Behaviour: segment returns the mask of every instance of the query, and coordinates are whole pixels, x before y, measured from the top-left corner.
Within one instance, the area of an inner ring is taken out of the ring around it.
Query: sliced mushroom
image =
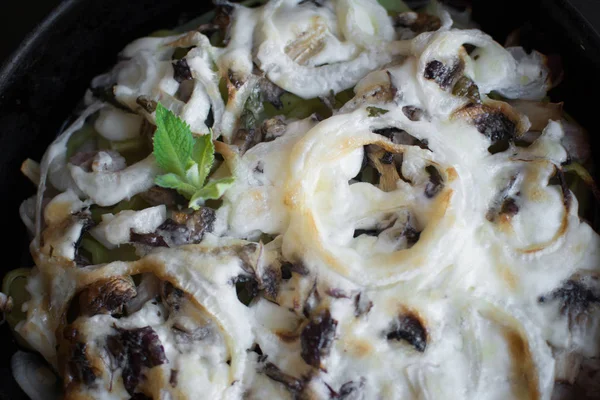
[[[488,100],[483,104],[477,104],[471,103],[454,113],[454,117],[466,119],[475,125],[479,132],[489,138],[492,142],[496,142],[506,140],[514,140],[530,129],[526,118],[515,110],[508,104],[504,102],[492,100]]]
[[[338,322],[332,318],[329,310],[324,310],[313,316],[308,324],[303,329],[301,335],[301,355],[305,362],[313,367],[323,369],[322,363],[322,359],[328,355],[331,347],[335,338],[336,330]]]
[[[409,35],[406,33],[401,33],[401,39],[409,39],[421,33],[435,31],[441,28],[441,21],[439,17],[430,14],[407,11],[399,14],[393,18],[394,26],[397,28],[409,29],[413,35]]]
[[[137,295],[136,287],[131,277],[113,277],[108,279],[97,281],[86,288],[79,294],[79,302],[81,315],[92,316],[99,314],[106,314],[119,315],[123,313],[124,305]]]
[[[117,364],[123,368],[121,373],[124,385],[130,395],[134,395],[136,388],[140,382],[146,378],[144,374],[144,368],[151,368],[168,362],[165,353],[164,348],[156,332],[149,326],[141,328],[133,329],[127,329],[115,328],[117,334],[107,337],[107,348]]]
[[[409,312],[399,315],[398,319],[392,323],[391,329],[386,334],[386,338],[389,340],[404,341],[411,345],[417,352],[425,352],[427,345],[427,333],[426,329],[418,316]]]
[[[262,372],[270,378],[275,381],[281,383],[289,390],[294,393],[300,393],[304,388],[304,381],[298,378],[296,378],[283,372],[274,364],[270,362],[266,362],[262,368]]]
[[[462,72],[464,65],[461,61],[457,60],[450,65],[445,64],[438,60],[432,60],[426,64],[423,75],[425,79],[435,81],[442,90],[446,90],[452,87]]]

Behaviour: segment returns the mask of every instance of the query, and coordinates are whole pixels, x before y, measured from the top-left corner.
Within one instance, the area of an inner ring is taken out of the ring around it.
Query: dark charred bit
[[[412,106],[403,106],[402,110],[404,114],[409,120],[414,121],[418,121],[422,119],[424,113],[422,109]]]
[[[509,181],[503,189],[499,193],[495,198],[492,203],[486,214],[486,219],[490,222],[494,222],[498,216],[504,213],[507,215],[512,216],[516,215],[519,211],[518,205],[517,205],[515,200],[509,197],[510,192],[514,187],[517,180],[517,175],[511,177]]]
[[[399,315],[399,318],[393,323],[390,331],[386,333],[387,340],[405,341],[412,346],[419,352],[424,352],[427,345],[427,332],[418,317],[412,314]]]
[[[393,154],[389,152],[385,152],[382,158],[380,159],[383,164],[387,164],[388,165],[392,164],[394,160],[394,156]]]
[[[361,378],[359,382],[350,381],[345,383],[341,386],[339,391],[334,398],[332,395],[332,399],[341,400],[347,400],[362,399],[362,393],[364,390],[365,383],[365,379]]]
[[[430,165],[426,167],[426,171],[429,175],[430,179],[426,186],[425,191],[425,195],[429,198],[433,198],[444,188],[444,184],[443,179],[440,174],[438,170],[434,166]]]
[[[279,292],[279,286],[281,279],[280,271],[272,267],[267,267],[264,272],[260,277],[260,284],[259,289],[263,291],[266,298],[271,300],[275,300]]]
[[[306,363],[316,368],[322,368],[321,364],[321,360],[328,355],[334,340],[338,322],[332,318],[329,310],[322,310],[319,314],[312,318],[302,331],[301,336],[301,356]]]
[[[266,78],[262,78],[259,82],[260,91],[264,100],[272,104],[275,108],[279,110],[283,108],[283,105],[281,101],[281,97],[285,92],[283,89],[276,85]]]
[[[421,232],[417,231],[414,227],[408,224],[405,228],[403,232],[403,236],[406,238],[407,244],[409,248],[413,246],[418,242],[420,238]]]
[[[176,287],[171,283],[167,281],[163,282],[162,283],[160,292],[162,301],[168,306],[171,311],[176,312],[180,311],[185,295],[184,291]]]
[[[303,0],[297,5],[311,4],[315,5],[317,7],[323,7],[325,0]]]
[[[139,96],[136,100],[136,103],[149,113],[152,113],[156,110],[157,106],[157,101],[153,100],[147,96],[141,95],[143,96]]]
[[[131,278],[127,277],[114,277],[96,282],[82,290],[79,295],[79,301],[80,313],[87,316],[92,316],[100,314],[122,315],[124,305],[137,295],[135,286]]]
[[[338,288],[328,288],[325,293],[329,296],[335,298],[339,299],[344,298],[350,298],[350,295],[349,295],[342,290]]]
[[[74,381],[90,386],[96,380],[97,376],[87,357],[87,346],[85,343],[77,342],[71,345],[71,355],[68,364],[69,373]]]
[[[253,352],[254,352],[260,356],[263,356],[263,352],[259,344],[258,343],[254,343],[254,344],[250,350]]]
[[[232,284],[234,284],[236,288],[236,293],[239,301],[243,304],[247,306],[252,302],[252,300],[258,296],[259,290],[259,284],[254,276],[240,275],[233,280]]]
[[[177,386],[178,382],[178,377],[179,371],[174,369],[171,369],[170,374],[169,382],[171,386],[171,387],[175,388]]]
[[[413,145],[417,146],[423,149],[429,149],[427,140],[421,140],[414,137],[404,130],[394,127],[390,127],[388,128],[376,129],[372,132],[381,135],[385,137],[391,141],[396,144]]]
[[[462,67],[461,63],[457,61],[452,66],[447,66],[438,60],[434,60],[427,63],[424,72],[424,78],[429,80],[433,80],[439,85],[442,90],[446,90],[452,86],[457,76],[461,71]]]
[[[487,137],[493,142],[505,140],[512,140],[515,136],[517,132],[517,125],[512,121],[503,113],[500,111],[494,110],[487,112],[482,112],[475,117],[473,121],[478,131]]]
[[[367,230],[359,229],[354,231],[353,238],[356,238],[362,235],[373,236],[379,236],[379,233],[380,235],[382,231],[377,229]]]
[[[572,194],[567,183],[563,170],[559,168],[556,168],[556,176],[558,180],[561,190],[563,198],[563,204],[568,213],[570,209],[572,204]]]
[[[560,309],[561,313],[568,314],[577,315],[587,311],[592,303],[600,303],[600,293],[596,293],[592,290],[573,278],[564,282],[562,286],[556,289],[547,295],[541,296],[537,299],[539,303],[547,303],[555,300],[559,301]]]
[[[262,372],[271,379],[282,384],[289,390],[293,393],[300,393],[304,388],[304,380],[297,378],[283,372],[274,364],[268,361],[262,368]]]
[[[254,173],[263,174],[264,172],[264,165],[262,161],[258,161],[258,162],[253,170]]]
[[[306,318],[309,318],[313,310],[317,307],[321,300],[320,294],[317,289],[317,281],[315,280],[307,297],[304,303],[303,308],[303,313]]]
[[[186,59],[182,57],[182,59],[176,61],[172,63],[174,71],[174,78],[178,83],[182,83],[184,81],[193,79],[192,73]]]
[[[286,280],[291,279],[293,272],[298,274],[302,276],[308,276],[309,272],[305,265],[301,262],[293,263],[287,261],[282,263],[281,268],[281,273],[282,279]]]
[[[388,127],[390,128],[386,128],[376,129],[372,132],[383,136],[392,141],[395,134],[406,132],[396,127]]]
[[[141,380],[144,379],[143,368],[151,368],[168,362],[161,342],[157,334],[150,326],[146,327],[128,330],[115,327],[117,334],[108,337],[107,342],[108,350],[118,364],[123,366],[122,375],[124,386],[130,395],[135,395],[135,389]]]
[[[519,208],[514,198],[510,197],[503,202],[500,212],[500,214],[505,215],[512,217],[518,214],[519,210]]]
[[[466,44],[463,44],[463,47],[467,53],[468,54],[470,55],[477,47],[474,45],[468,43],[464,43]]]
[[[114,85],[104,87],[100,86],[96,87],[91,87],[90,90],[93,96],[101,101],[112,105],[115,107],[127,112],[131,112],[131,110],[116,99],[115,92],[115,88],[116,84],[112,84]]]
[[[229,69],[228,74],[228,79],[230,83],[234,86],[236,90],[238,90],[243,86],[245,82],[244,80],[237,77],[235,72]]]
[[[90,213],[84,212],[73,214],[72,218],[77,219],[83,221],[83,225],[81,229],[80,235],[74,245],[75,249],[75,258],[74,260],[77,266],[82,267],[92,264],[89,260],[80,252],[81,244],[84,234],[90,230],[95,224],[91,217]]]
[[[288,280],[292,278],[292,270],[293,264],[286,262],[281,265],[281,276],[283,280]]]
[[[354,314],[356,318],[358,318],[369,313],[373,306],[373,303],[365,296],[361,293],[358,293],[354,299],[354,308],[355,306]]]
[[[156,233],[142,234],[135,233],[132,229],[130,235],[130,242],[144,245],[152,247],[169,247],[164,238],[160,235]]]
[[[418,34],[419,33],[435,31],[441,28],[441,21],[439,17],[425,13],[418,13],[410,11],[398,14],[393,20],[394,26],[398,28],[408,28],[413,32]]]

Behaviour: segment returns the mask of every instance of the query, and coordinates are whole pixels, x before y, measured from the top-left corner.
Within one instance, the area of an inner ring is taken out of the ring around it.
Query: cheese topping
[[[88,111],[50,147],[42,162],[33,253],[37,265],[28,281],[27,318],[16,327],[17,332],[52,365],[65,381],[65,399],[127,399],[137,395],[155,399],[442,399],[551,399],[561,382],[578,383],[578,370],[567,361],[600,358],[599,236],[579,217],[579,204],[564,175],[571,156],[561,144],[566,134],[561,121],[545,120],[545,128],[533,143],[523,143],[532,126],[528,117],[511,106],[510,99],[540,101],[553,84],[543,55],[518,48],[505,49],[482,31],[453,29],[449,14],[438,6],[432,30],[411,33],[374,0],[273,0],[261,7],[220,6],[227,26],[210,40],[204,26],[193,32],[137,40],[124,49],[121,61],[112,71],[93,80],[92,87],[109,87],[115,97],[99,104],[93,91],[87,94]],[[83,123],[93,123],[99,135],[113,143],[136,139],[155,123],[155,102],[162,103],[189,124],[194,135],[208,134],[211,126],[221,162],[212,177],[231,174],[236,180],[219,202],[188,211],[174,192],[154,187],[156,176],[162,173],[152,154],[113,169],[111,152],[97,151],[91,169],[67,159],[67,143]],[[95,264],[82,261],[82,237],[116,253],[126,244],[135,246],[135,260]],[[331,116],[289,117],[285,108],[293,104],[310,105],[318,96]],[[149,203],[134,210],[117,208],[141,199]],[[31,226],[31,200],[21,210]],[[50,200],[45,181],[60,194]],[[102,221],[91,222],[97,208],[102,209]],[[353,88],[352,99],[339,100],[348,88]]]

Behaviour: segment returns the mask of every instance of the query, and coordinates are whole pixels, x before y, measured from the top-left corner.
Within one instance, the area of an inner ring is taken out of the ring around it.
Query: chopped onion
[[[38,355],[21,351],[17,351],[11,358],[11,367],[14,378],[25,393],[29,396],[31,400],[51,400],[59,398],[58,379],[51,369],[48,367]]]

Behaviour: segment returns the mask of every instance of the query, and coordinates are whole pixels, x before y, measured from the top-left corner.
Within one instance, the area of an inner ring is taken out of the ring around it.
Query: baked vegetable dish
[[[24,201],[19,212],[31,235],[34,267],[14,270],[4,278],[1,301],[6,320],[22,348],[11,360],[15,378],[33,399],[365,399],[583,399],[600,397],[600,239],[588,222],[596,192],[586,131],[546,94],[563,79],[558,59],[520,46],[517,31],[503,47],[478,28],[466,10],[435,2],[413,10],[400,1],[352,0],[273,0],[238,3],[216,1],[215,11],[174,30],[157,31],[124,47],[114,68],[95,78],[71,120],[38,162],[26,159],[21,170],[38,188],[37,195]]]

